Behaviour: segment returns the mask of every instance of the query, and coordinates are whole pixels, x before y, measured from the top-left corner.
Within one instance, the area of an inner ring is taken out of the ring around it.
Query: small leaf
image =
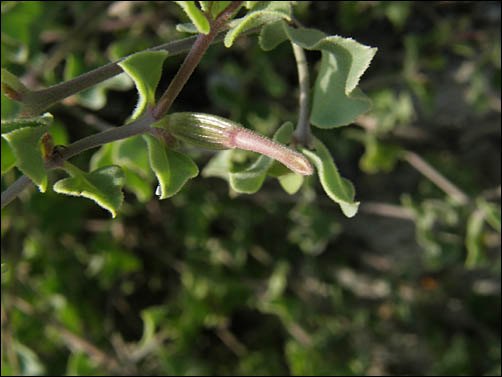
[[[471,215],[468,220],[467,225],[467,232],[465,241],[465,245],[467,250],[467,254],[465,262],[465,266],[468,268],[474,268],[478,263],[481,258],[481,253],[483,249],[482,238],[482,233],[484,221],[484,214],[480,209],[476,209]]]
[[[132,120],[136,119],[145,109],[146,105],[153,106],[155,103],[155,92],[162,73],[163,63],[167,56],[167,51],[147,51],[132,55],[119,63],[117,64],[133,79],[139,94],[139,99],[135,110],[131,116]]]
[[[16,159],[16,166],[35,183],[41,192],[45,192],[47,187],[47,174],[44,160],[42,156],[40,142],[42,137],[48,130],[53,118],[51,114],[47,113],[41,116],[29,118],[22,118],[10,120],[2,120],[2,136],[8,143]]]
[[[54,184],[53,189],[56,192],[68,195],[85,197],[93,200],[99,205],[110,212],[114,218],[118,209],[123,201],[123,194],[121,189],[124,182],[124,174],[121,168],[115,165],[107,166],[100,168],[89,173],[83,172],[66,161],[64,165],[65,170],[73,177],[62,179]]]
[[[166,148],[163,143],[151,135],[143,135],[147,143],[149,153],[150,165],[158,179],[159,183],[160,191],[159,195],[161,199],[169,198],[177,193],[188,180],[198,175],[198,168],[191,158],[181,153]]]
[[[183,32],[193,34],[199,33],[198,29],[196,27],[193,23],[183,23],[181,24],[177,24],[176,26],[176,30],[179,32]]]
[[[229,182],[231,186],[236,192],[252,194],[258,191],[261,187],[266,177],[268,171],[271,167],[274,161],[274,160],[261,154],[252,165],[246,169],[242,171],[230,173],[229,179],[230,178]],[[273,140],[279,143],[284,144],[288,143],[293,133],[293,126],[291,122],[286,122],[275,133]]]
[[[346,179],[341,177],[335,164],[328,150],[320,140],[314,137],[313,141],[315,152],[302,147],[302,152],[313,162],[317,169],[321,184],[325,192],[331,199],[339,204],[344,214],[348,217],[353,217],[357,212],[360,202],[354,202],[355,191],[352,183]]]
[[[199,32],[206,35],[209,34],[210,28],[209,22],[205,16],[201,11],[195,4],[195,1],[175,1],[180,6],[190,19],[196,27]]]
[[[279,182],[281,186],[288,194],[292,195],[296,193],[300,188],[302,185],[304,181],[304,177],[300,175],[292,173],[289,173],[278,177]]]
[[[239,21],[236,26],[229,30],[225,36],[224,45],[228,48],[232,46],[235,39],[243,32],[253,27],[257,27],[266,24],[282,19],[291,20],[291,9],[289,1],[272,1],[268,2],[264,2],[264,7],[260,9],[256,9],[248,13],[242,18],[234,21]]]

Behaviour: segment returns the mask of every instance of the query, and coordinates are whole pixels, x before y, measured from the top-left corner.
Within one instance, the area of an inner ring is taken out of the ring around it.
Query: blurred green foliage
[[[229,194],[227,183],[219,178],[195,178],[173,199],[141,202],[127,191],[123,213],[113,220],[89,200],[29,189],[2,211],[2,375],[113,375],[117,374],[186,375],[406,375],[501,375],[500,224],[500,2],[339,2],[299,2],[294,14],[302,24],[380,48],[361,84],[373,101],[373,109],[354,126],[332,132],[314,130],[335,156],[339,169],[356,185],[361,211],[348,220],[312,181],[298,193],[289,197],[274,180],[253,196]],[[154,46],[183,36],[175,31],[179,13],[177,5],[152,2],[97,3],[89,2],[2,2],[2,66],[22,77],[26,86],[51,85],[70,75],[86,71],[133,50]],[[174,110],[208,112],[234,119],[270,136],[285,121],[297,121],[297,73],[290,47],[285,44],[266,54],[260,50],[255,37],[238,40],[230,51],[219,45],[211,48],[174,105]],[[134,89],[108,88],[100,110],[76,98],[50,109],[59,123],[56,136],[61,144],[95,132],[78,108],[116,126],[129,116],[136,100]],[[467,204],[459,204],[402,158],[407,149],[418,154],[469,196]],[[160,87],[165,89],[183,57],[167,58]],[[86,171],[94,150],[72,159]],[[189,149],[202,165],[212,157],[209,153]],[[16,179],[15,170],[2,177],[2,191]],[[16,111],[2,95],[2,117]],[[313,71],[318,69],[319,53],[307,53]],[[250,161],[248,153],[242,153],[242,164]]]

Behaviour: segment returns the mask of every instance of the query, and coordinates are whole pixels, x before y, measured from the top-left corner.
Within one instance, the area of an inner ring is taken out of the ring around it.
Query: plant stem
[[[32,182],[27,176],[24,175],[19,178],[11,185],[1,194],[1,209],[8,204],[14,199]]]
[[[146,112],[136,120],[125,126],[119,127],[86,137],[66,147],[58,158],[48,162],[46,168],[52,169],[60,166],[61,160],[65,160],[86,150],[111,142],[123,139],[143,133],[149,130],[150,125],[155,122],[157,118],[152,115],[156,114],[160,117],[166,112],[183,87],[210,44],[214,42],[217,34],[225,25],[227,21],[240,6],[243,1],[233,1],[211,24],[211,31],[206,37],[202,34],[198,36],[189,54],[173,80],[156,107]],[[52,102],[45,105],[46,107],[69,95],[76,94],[70,88],[80,85],[82,90],[121,72],[123,70],[116,64],[122,60],[97,69],[68,82],[46,89],[44,95],[48,95]],[[31,181],[28,177],[22,176],[1,194],[1,208],[11,202]],[[188,39],[192,41],[194,37],[173,43],[182,43]],[[150,50],[166,49],[159,46]],[[87,85],[89,81],[93,81],[91,85]],[[61,97],[61,93],[67,94]],[[184,51],[180,49],[179,53]]]
[[[179,94],[203,56],[208,47],[213,41],[215,37],[225,24],[226,22],[241,5],[243,1],[234,1],[213,21],[210,20],[210,31],[207,35],[199,34],[189,53],[167,89],[161,97],[152,112],[156,119],[162,118],[171,106],[175,99]]]
[[[86,150],[108,143],[144,133],[150,129],[150,125],[155,121],[151,116],[150,112],[146,112],[136,120],[127,125],[121,127],[117,127],[97,134],[94,134],[79,140],[67,146],[56,156],[47,162],[46,169],[49,170],[61,167],[61,162],[70,158]],[[1,196],[1,209],[8,204],[20,194],[31,182],[29,178],[23,175],[4,191]]]
[[[429,164],[417,154],[406,150],[403,157],[405,160],[422,174],[429,179],[441,189],[450,196],[457,202],[461,205],[467,205],[470,201],[469,197],[433,167]]]
[[[312,147],[312,137],[309,119],[309,99],[310,83],[308,67],[305,54],[304,49],[295,43],[291,42],[295,58],[297,64],[299,85],[300,92],[299,97],[299,115],[296,130],[295,128],[294,137],[297,142],[310,148]]]
[[[23,95],[23,108],[22,112],[23,116],[33,116],[39,114],[54,104],[70,96],[78,93],[117,75],[123,72],[122,68],[117,64],[133,54],[131,54],[116,61],[90,71],[83,74],[72,79],[41,90],[31,91]],[[198,38],[194,36],[167,43],[143,51],[155,51],[166,50],[170,54],[167,56],[176,56],[190,50],[190,48]],[[211,42],[210,44],[222,42],[224,38],[224,33],[219,33]],[[254,28],[242,33],[241,36],[249,35],[256,32],[259,28]]]

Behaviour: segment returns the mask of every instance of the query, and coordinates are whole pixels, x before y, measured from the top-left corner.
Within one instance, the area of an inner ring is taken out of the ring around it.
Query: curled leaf
[[[313,142],[315,151],[313,151],[303,148],[302,151],[306,156],[310,158],[316,167],[321,184],[326,193],[331,199],[339,204],[344,214],[348,217],[353,217],[357,212],[360,203],[354,201],[355,191],[351,182],[340,176],[337,168],[329,151],[320,140],[314,137]]]

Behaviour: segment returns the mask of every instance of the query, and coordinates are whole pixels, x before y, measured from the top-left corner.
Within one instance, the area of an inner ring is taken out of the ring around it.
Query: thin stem
[[[409,163],[422,174],[429,179],[441,189],[459,203],[459,204],[464,205],[470,201],[468,196],[434,168],[419,156],[413,152],[407,151],[404,155],[404,159]]]
[[[11,185],[1,194],[1,208],[3,208],[19,195],[32,181],[26,176],[24,175],[19,178]]]
[[[294,133],[295,141],[310,148],[312,144],[312,137],[309,119],[309,99],[310,83],[308,67],[305,54],[304,49],[295,43],[291,42],[297,65],[300,94],[299,97],[299,116],[296,129]]]
[[[169,109],[176,98],[179,94],[203,56],[205,52],[214,39],[217,34],[224,26],[227,21],[240,6],[243,1],[234,1],[220,14],[216,20],[210,22],[210,31],[208,35],[199,34],[189,53],[167,89],[159,100],[157,105],[153,108],[153,114],[156,119],[160,119]]]
[[[117,75],[123,72],[122,68],[117,64],[134,54],[131,54],[116,61],[90,71],[83,74],[72,79],[41,90],[31,91],[23,95],[23,116],[31,116],[39,114],[52,105],[70,96],[78,93]],[[194,36],[163,44],[143,51],[158,51],[163,50],[168,51],[169,56],[176,56],[188,51],[198,38]],[[220,33],[209,43],[212,44],[221,42],[224,38],[224,33]],[[260,28],[254,28],[242,33],[239,37],[251,34],[257,32]]]

